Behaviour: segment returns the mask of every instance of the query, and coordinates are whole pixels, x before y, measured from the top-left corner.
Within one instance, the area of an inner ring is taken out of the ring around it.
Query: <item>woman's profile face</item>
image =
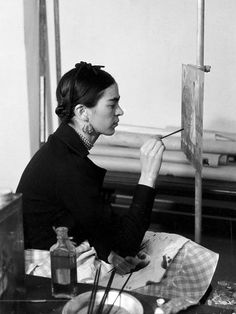
[[[115,82],[114,84],[105,89],[102,96],[98,101],[96,105],[92,108],[88,108],[89,114],[89,120],[93,127],[97,133],[107,135],[111,135],[115,133],[115,128],[118,124],[119,120],[119,116],[124,113],[119,104],[120,95],[119,94],[118,86]]]

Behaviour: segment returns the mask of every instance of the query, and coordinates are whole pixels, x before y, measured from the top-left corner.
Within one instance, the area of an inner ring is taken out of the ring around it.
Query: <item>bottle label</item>
[[[55,274],[56,275],[55,278],[55,283],[61,284],[63,285],[67,285],[71,283],[70,273],[70,269],[64,268],[58,268],[60,269],[56,269]]]

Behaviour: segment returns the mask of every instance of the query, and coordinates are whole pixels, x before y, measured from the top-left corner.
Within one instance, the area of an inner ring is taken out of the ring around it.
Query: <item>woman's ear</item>
[[[80,119],[80,120],[87,121],[88,119],[87,109],[85,105],[81,104],[77,104],[74,109],[74,113],[76,117]]]

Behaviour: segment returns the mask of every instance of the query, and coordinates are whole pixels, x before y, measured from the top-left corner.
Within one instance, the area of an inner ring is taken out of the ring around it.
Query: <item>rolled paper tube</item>
[[[116,146],[106,145],[95,145],[90,151],[91,155],[106,156],[120,157],[127,158],[132,158],[139,159],[140,157],[140,150],[137,148],[132,148]],[[171,151],[165,150],[163,156],[163,162],[189,163],[185,155],[182,151]],[[205,161],[205,165],[213,167],[217,167],[220,163],[220,159],[221,155],[217,154],[211,154],[207,153],[209,154],[203,154],[203,160]],[[223,164],[223,158],[221,164]]]
[[[220,163],[220,159],[221,155],[217,154],[204,153],[202,156],[203,162],[203,166],[218,167]]]
[[[152,127],[146,126],[142,126],[126,124],[119,123],[119,124],[116,129],[116,131],[120,132],[121,131],[134,133],[151,134],[166,134],[171,132],[175,130],[180,128],[180,126],[170,126],[163,128]]]
[[[102,145],[98,145],[93,147],[90,152],[92,155],[109,156],[118,157],[129,158],[140,159],[140,149],[138,148],[130,148],[126,147],[114,146],[106,145],[108,146]],[[184,153],[180,151],[169,151],[165,150],[163,156],[163,161],[170,162],[185,163],[189,163]]]
[[[226,165],[228,163],[229,159],[228,155],[220,155],[219,160],[219,165]]]
[[[119,146],[135,148],[139,148],[149,139],[154,136],[147,134],[141,134],[119,131],[121,132],[117,132],[112,136],[100,136],[96,143],[98,144]],[[203,140],[203,152],[207,153],[226,154],[236,155],[236,142],[228,141],[221,141]],[[165,144],[167,150],[181,150],[181,141],[180,137],[172,136],[163,139],[163,143]]]
[[[109,145],[95,145],[90,151],[91,154],[94,155],[111,156],[118,157],[137,158],[137,160],[140,156],[140,149],[138,148],[123,147],[119,146]]]
[[[141,126],[136,126],[123,124],[119,124],[119,125],[116,130],[119,132],[122,131],[140,134],[145,134],[154,135],[158,134],[165,135],[178,129],[181,126],[168,126],[164,128],[147,127]],[[236,133],[228,132],[224,132],[207,130],[203,130],[203,139],[206,140],[223,140],[221,141],[227,140],[232,141],[236,141]],[[180,134],[176,134],[172,136],[175,136],[180,137]]]
[[[153,135],[158,134],[165,135],[174,131],[180,128],[179,126],[177,127],[172,127],[160,128],[150,127],[136,126],[121,124],[120,123],[116,129],[119,133],[121,131],[135,133],[140,134],[148,134]]]
[[[146,134],[141,134],[126,132],[120,131],[122,132],[116,132],[114,135],[110,136],[100,136],[97,141],[96,144],[109,145],[119,146],[137,148],[141,147],[143,143],[153,136]]]
[[[235,143],[236,139],[236,134],[230,133],[221,133],[217,132],[215,135],[216,140],[221,140],[230,141],[234,141]]]
[[[99,166],[108,170],[113,171],[127,172],[140,173],[140,162],[138,159],[117,157],[97,156],[90,155],[90,159]],[[230,181],[236,181],[236,166],[230,165],[220,166],[217,168],[207,167],[203,167],[202,176],[204,179],[208,179]],[[190,164],[186,164],[163,162],[160,171],[160,175],[165,175],[181,177],[195,177],[195,170]]]

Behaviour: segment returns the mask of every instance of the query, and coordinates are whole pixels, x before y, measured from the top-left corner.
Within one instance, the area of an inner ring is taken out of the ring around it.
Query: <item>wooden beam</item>
[[[59,0],[54,0],[54,19],[55,37],[55,44],[56,62],[56,71],[57,85],[61,77],[61,54],[60,35],[60,28],[59,9]]]
[[[47,46],[47,30],[46,7],[46,0],[40,0],[39,3],[39,99],[39,136],[39,144],[40,146],[45,142],[46,138],[46,60],[47,56],[46,52]]]

